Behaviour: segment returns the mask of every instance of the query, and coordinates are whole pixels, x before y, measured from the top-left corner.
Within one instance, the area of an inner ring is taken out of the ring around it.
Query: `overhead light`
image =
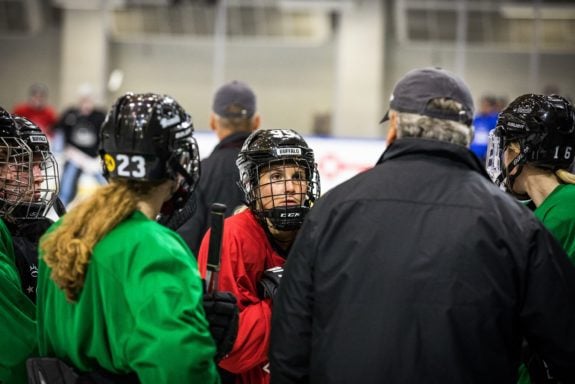
[[[107,87],[109,92],[117,92],[120,88],[123,82],[124,78],[124,73],[122,70],[118,69],[114,69],[110,74],[108,81]]]
[[[562,5],[547,5],[541,6],[537,11],[534,6],[520,5],[502,5],[500,8],[500,13],[504,18],[513,19],[534,19],[538,17],[542,19],[557,20],[575,20],[575,7]]]
[[[322,10],[324,11],[339,10],[350,9],[353,5],[354,1],[350,0],[279,0],[278,4],[281,8],[288,9]]]
[[[108,8],[116,8],[124,6],[125,0],[108,0],[106,3],[101,0],[52,0],[52,4],[57,7],[64,9],[77,10],[99,10],[104,9],[105,5]]]
[[[52,0],[52,4],[56,7],[64,9],[77,10],[94,10],[109,9],[120,8],[125,6],[126,0],[109,0],[105,2],[101,0]]]

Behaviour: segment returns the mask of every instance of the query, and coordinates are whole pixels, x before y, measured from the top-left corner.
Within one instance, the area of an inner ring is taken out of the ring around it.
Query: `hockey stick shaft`
[[[220,268],[221,247],[223,234],[224,222],[224,217],[226,209],[226,205],[219,203],[213,203],[210,211],[211,225],[211,230],[209,240],[208,256],[206,277],[207,291],[210,292],[217,290],[218,284],[218,276]]]

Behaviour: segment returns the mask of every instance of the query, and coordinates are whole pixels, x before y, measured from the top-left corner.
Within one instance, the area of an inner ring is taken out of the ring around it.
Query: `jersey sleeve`
[[[556,204],[549,204],[545,210],[536,210],[535,214],[543,224],[555,237],[565,250],[571,262],[575,265],[575,238],[573,238],[575,231],[575,222],[571,215],[571,211],[566,209],[557,202]],[[570,202],[566,204],[572,204]]]
[[[0,324],[0,333],[2,340],[0,344],[0,382],[25,382],[25,360],[36,352],[36,336],[35,307],[22,291],[18,273],[14,261],[11,244],[6,244],[12,240],[7,236],[2,236],[0,247],[0,308],[2,312]],[[7,235],[7,230],[2,224],[2,232],[6,231],[3,235]]]
[[[131,312],[136,320],[134,328],[125,345],[126,358],[142,383],[217,383],[219,379],[214,361],[215,346],[210,334],[202,303],[203,288],[197,268],[189,252],[184,250],[184,245],[174,237],[166,236],[164,240],[145,244],[135,251],[139,257],[148,252],[145,259],[154,261],[141,265],[135,263],[124,293],[129,299]]]
[[[260,300],[257,294],[257,281],[253,281],[246,271],[251,267],[249,257],[254,255],[246,255],[242,237],[234,234],[225,225],[221,251],[221,266],[217,288],[221,291],[229,291],[236,297],[240,311],[239,320],[238,334],[232,350],[219,364],[224,369],[237,374],[250,370],[258,365],[266,363],[268,359],[268,351],[271,323],[271,300]],[[206,275],[210,230],[208,230],[202,242],[199,253],[198,264],[202,276]]]

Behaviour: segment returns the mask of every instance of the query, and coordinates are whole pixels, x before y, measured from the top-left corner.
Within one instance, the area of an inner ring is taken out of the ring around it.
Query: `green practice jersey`
[[[535,215],[554,236],[563,247],[572,263],[575,264],[575,185],[571,184],[561,184],[553,190],[553,192],[543,201],[541,205],[534,210]],[[531,382],[527,370],[523,364],[520,367],[520,376],[517,384],[528,384]]]
[[[202,303],[203,289],[199,273],[193,256],[179,235],[136,211],[133,215],[118,225],[95,246],[87,271],[84,284],[76,302],[70,302],[50,278],[50,270],[42,259],[39,269],[37,305],[39,348],[42,356],[57,356],[83,371],[93,370],[96,366],[115,373],[136,372],[141,383],[214,383],[219,381],[214,360],[215,346],[210,334]],[[49,231],[58,226],[58,221]]]
[[[555,237],[563,247],[571,260],[575,265],[575,185],[571,184],[562,184],[557,187],[543,202],[534,212],[538,218]]]
[[[4,223],[0,218],[0,343],[0,383],[11,384],[26,383],[25,360],[36,351],[36,329],[34,304],[22,291],[20,279],[15,261],[12,238]]]

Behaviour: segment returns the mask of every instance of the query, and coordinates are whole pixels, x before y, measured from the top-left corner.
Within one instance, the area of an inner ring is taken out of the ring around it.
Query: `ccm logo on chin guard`
[[[288,213],[281,213],[280,216],[282,218],[296,218],[301,216],[301,213],[297,212],[292,212]]]

